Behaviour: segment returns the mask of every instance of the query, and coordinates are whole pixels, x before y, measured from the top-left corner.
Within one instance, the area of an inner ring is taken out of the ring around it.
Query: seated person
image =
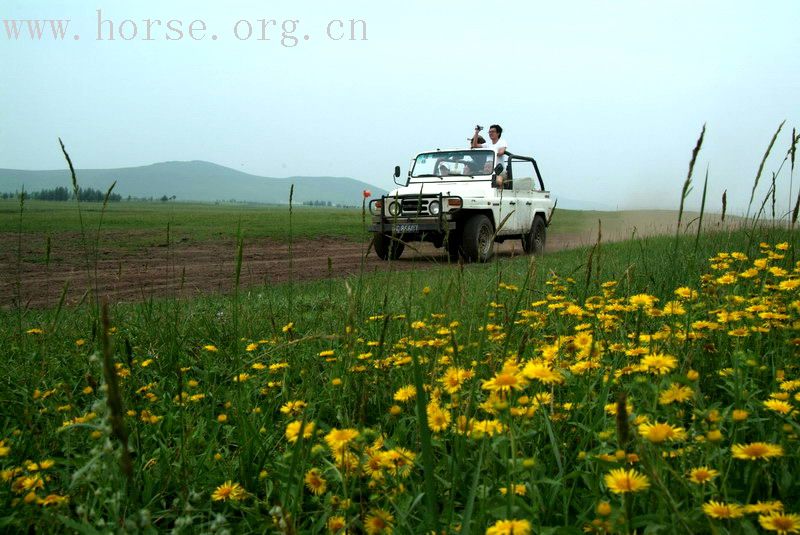
[[[497,187],[503,188],[503,181],[507,174],[508,161],[505,152],[508,147],[506,139],[501,139],[503,130],[500,125],[494,124],[489,127],[490,142],[480,143],[479,129],[476,128],[471,144],[471,148],[486,148],[494,150],[497,156],[496,160],[498,164],[502,164],[504,169],[497,179]]]
[[[437,167],[438,167],[438,175],[441,176],[448,176],[450,175],[450,171],[448,167],[443,163],[439,163]]]

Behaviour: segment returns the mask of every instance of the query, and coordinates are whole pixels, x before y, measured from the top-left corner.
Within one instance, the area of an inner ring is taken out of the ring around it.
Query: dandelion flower
[[[430,403],[427,408],[426,413],[427,413],[428,425],[431,430],[435,432],[440,432],[445,430],[449,427],[451,420],[451,416],[450,412],[441,408],[437,403]]]
[[[312,493],[318,496],[326,492],[327,487],[327,483],[326,481],[317,468],[313,468],[307,472],[304,478],[306,486]]]
[[[647,489],[650,485],[648,478],[634,470],[616,469],[605,475],[604,479],[606,485],[611,492],[618,494],[622,494],[630,492],[636,492]]]
[[[523,376],[515,372],[505,369],[497,373],[493,378],[483,382],[482,388],[493,392],[506,393],[510,392],[513,390],[520,390],[527,386],[528,382]]]
[[[342,516],[332,516],[328,518],[326,526],[330,534],[336,534],[342,532],[346,526],[346,519]]]
[[[686,431],[680,427],[675,427],[666,423],[657,423],[653,424],[643,423],[638,427],[639,435],[654,443],[661,443],[667,441],[677,441],[686,439]]]
[[[334,428],[323,438],[333,452],[339,452],[343,449],[360,434],[356,429],[340,429]]]
[[[498,521],[486,530],[486,535],[529,535],[531,532],[531,523],[527,520],[502,520]]]
[[[392,533],[392,525],[394,521],[393,515],[389,512],[383,509],[375,508],[364,519],[364,529],[368,535],[388,534]]]
[[[665,374],[677,367],[677,360],[674,356],[656,353],[643,357],[640,363],[643,369],[646,371],[660,375]]]
[[[285,431],[285,436],[290,443],[295,443],[299,436],[302,425],[304,439],[310,439],[313,435],[315,427],[314,422],[306,422],[304,426],[302,422],[297,420],[287,424]]]
[[[793,406],[788,402],[776,399],[770,399],[763,402],[763,405],[768,409],[783,415],[789,415],[793,410]]]
[[[774,531],[781,535],[795,533],[800,533],[800,515],[796,514],[788,514],[775,512],[768,515],[759,516],[759,523],[765,530]]]
[[[532,361],[527,363],[521,372],[526,378],[539,381],[545,384],[560,383],[564,380],[561,374],[557,371],[552,370],[548,364],[535,362]]]
[[[407,385],[398,389],[395,393],[393,398],[395,401],[404,402],[408,401],[412,399],[416,396],[416,388],[412,385]]]
[[[779,445],[761,442],[755,442],[747,444],[736,444],[731,447],[733,457],[742,460],[753,460],[768,459],[772,457],[779,457],[783,455],[783,448]]]
[[[698,484],[704,484],[710,481],[719,475],[719,472],[706,466],[695,468],[689,471],[688,479],[692,482]]]
[[[629,302],[633,307],[638,308],[649,308],[653,307],[655,303],[658,299],[654,297],[647,294],[638,294],[630,297]]]
[[[663,405],[668,405],[674,403],[682,403],[692,398],[694,391],[689,387],[677,384],[671,384],[668,388],[659,394],[659,403]]]
[[[223,484],[216,488],[216,490],[212,493],[211,497],[213,501],[238,501],[246,497],[246,492],[240,485],[229,480]]]
[[[772,501],[764,502],[759,501],[755,504],[749,504],[744,506],[744,508],[746,513],[755,513],[763,515],[767,515],[773,513],[783,511],[783,502],[776,500]]]
[[[730,519],[739,518],[744,515],[744,510],[740,505],[733,503],[729,504],[712,500],[702,505],[703,512],[708,516],[715,519]]]

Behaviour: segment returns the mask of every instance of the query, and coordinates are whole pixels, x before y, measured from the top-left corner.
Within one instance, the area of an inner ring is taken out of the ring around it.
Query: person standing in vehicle
[[[490,142],[482,143],[479,142],[479,134],[480,130],[476,127],[474,135],[471,144],[471,148],[485,148],[494,150],[497,157],[496,162],[503,165],[503,171],[498,177],[497,186],[502,188],[503,179],[507,176],[506,172],[507,168],[507,157],[505,154],[508,146],[506,140],[501,138],[503,130],[501,126],[497,124],[492,124],[489,129],[489,134]]]

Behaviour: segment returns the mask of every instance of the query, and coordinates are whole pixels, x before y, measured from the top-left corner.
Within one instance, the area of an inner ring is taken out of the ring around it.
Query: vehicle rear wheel
[[[379,232],[374,233],[373,244],[376,253],[379,258],[383,260],[395,260],[400,258],[404,249],[405,244],[398,240],[396,236],[394,240],[391,236]]]
[[[492,257],[493,251],[493,236],[494,230],[491,222],[487,216],[479,214],[470,218],[467,222],[463,231],[461,248],[466,258],[471,261],[480,262],[486,262]]]
[[[546,240],[546,226],[542,217],[536,216],[534,219],[530,232],[522,236],[522,245],[524,252],[528,254],[541,255],[544,249]]]

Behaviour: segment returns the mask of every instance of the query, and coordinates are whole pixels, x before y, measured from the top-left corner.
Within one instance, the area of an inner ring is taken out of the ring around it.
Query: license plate
[[[398,224],[393,227],[393,232],[398,234],[405,233],[414,233],[419,232],[419,224]]]

